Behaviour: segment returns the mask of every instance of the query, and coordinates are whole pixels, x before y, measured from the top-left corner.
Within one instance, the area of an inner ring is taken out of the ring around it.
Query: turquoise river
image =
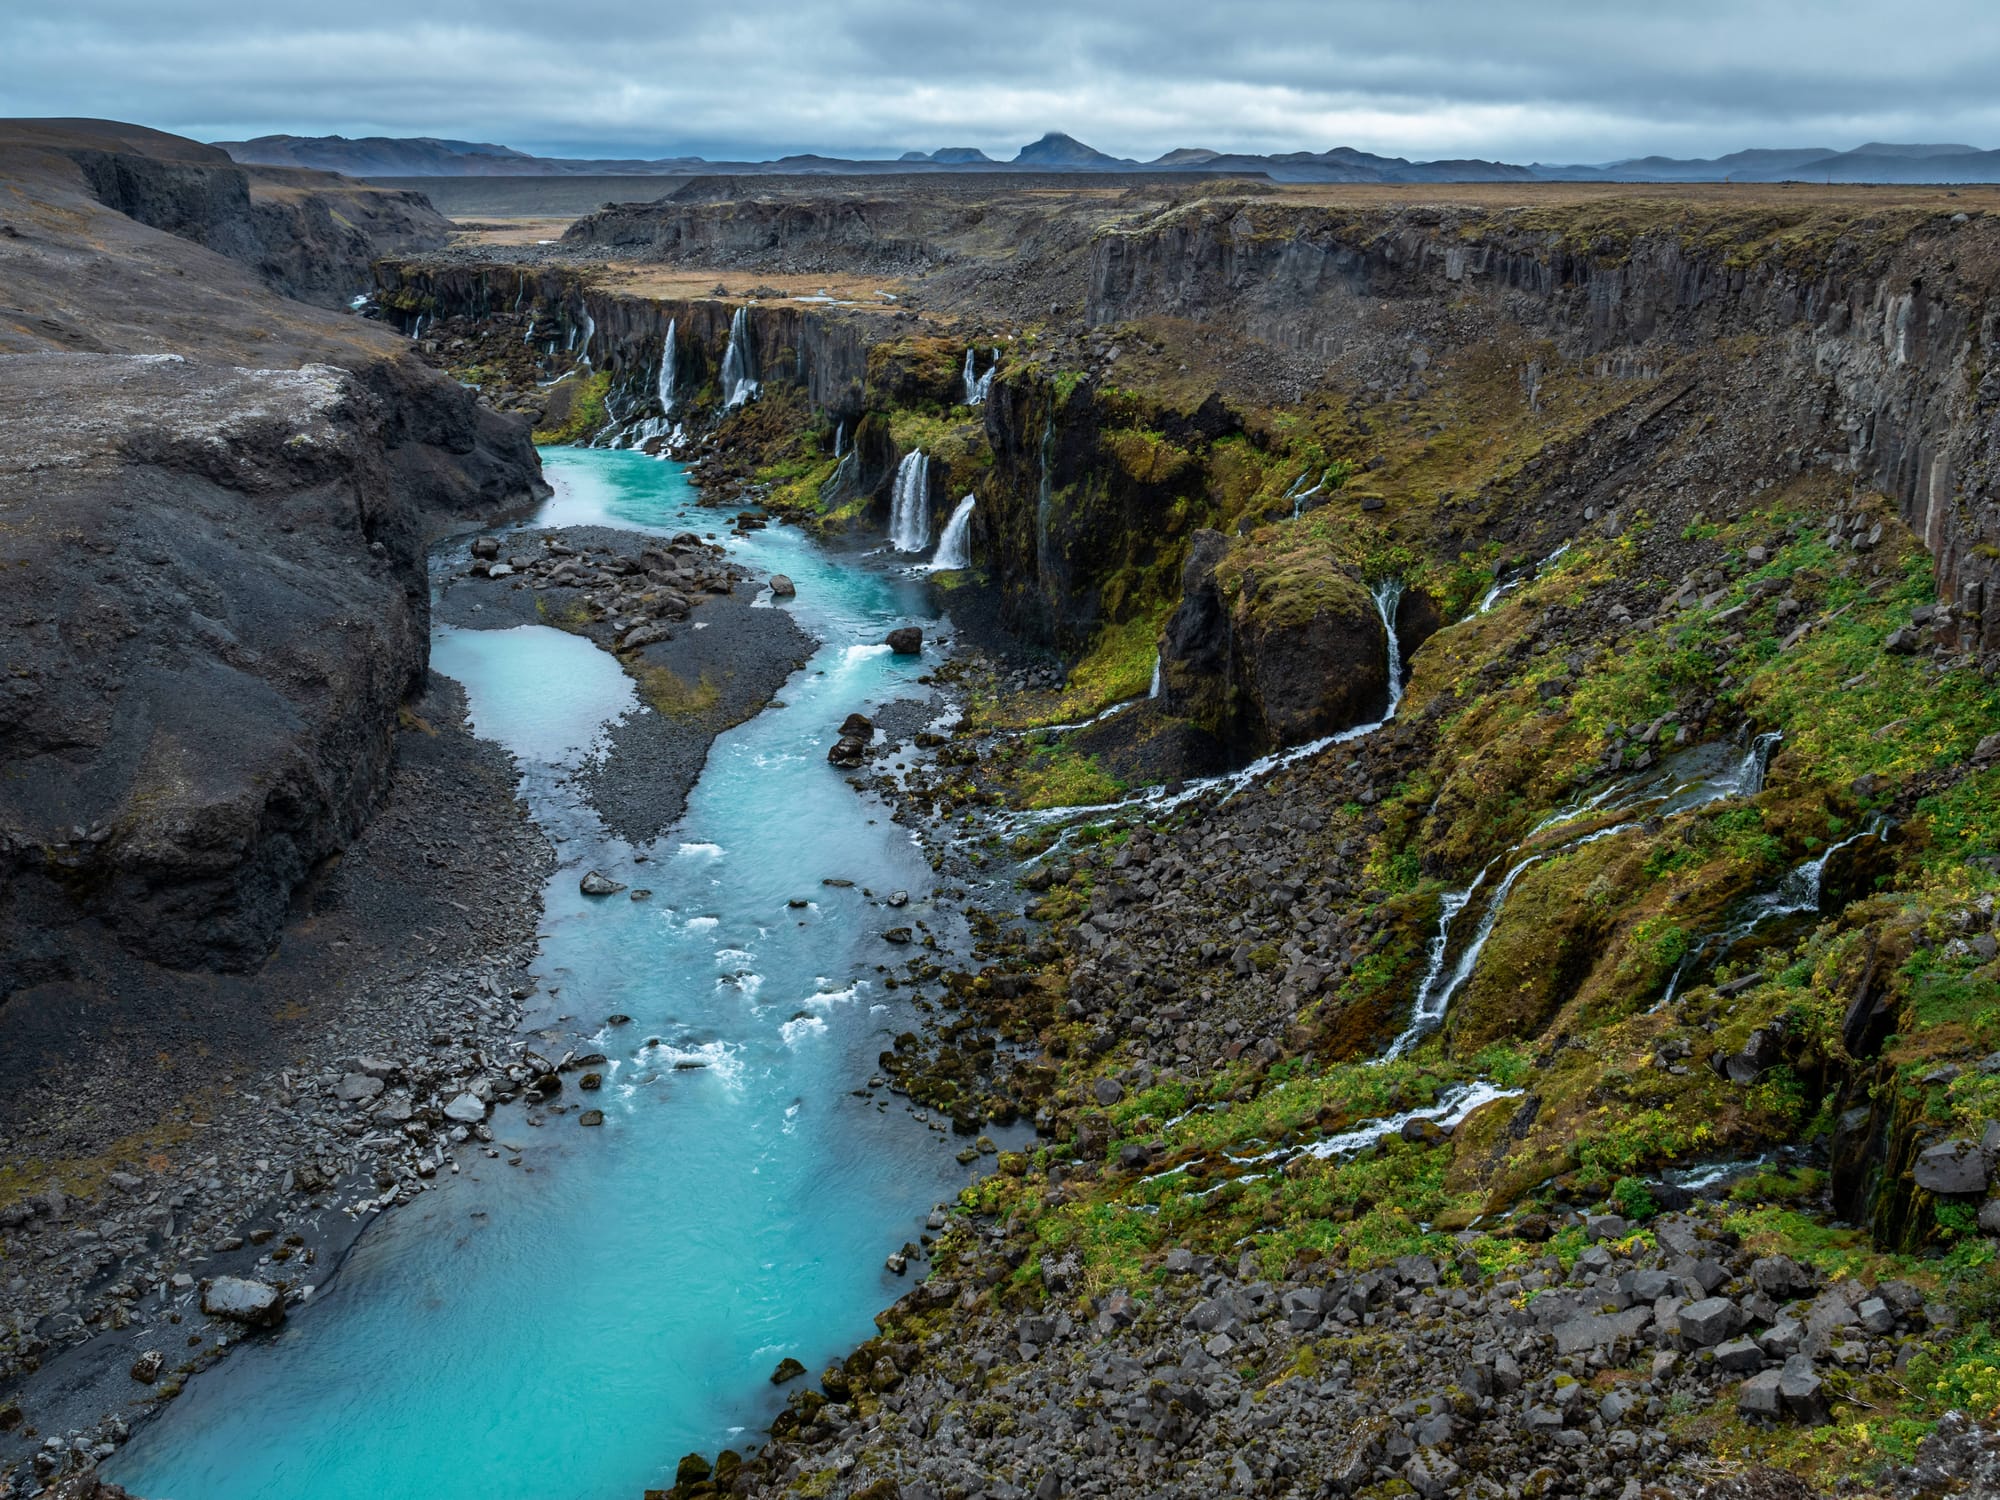
[[[466,686],[475,730],[515,753],[525,800],[557,847],[560,867],[545,891],[537,1000],[590,1025],[621,1011],[634,1019],[593,1039],[608,1056],[604,1130],[579,1130],[571,1113],[529,1129],[518,1106],[494,1114],[495,1139],[523,1150],[519,1169],[467,1151],[459,1174],[373,1224],[335,1278],[276,1335],[246,1342],[135,1436],[106,1473],[149,1500],[627,1500],[666,1482],[682,1453],[753,1442],[779,1401],[767,1377],[788,1354],[814,1370],[873,1331],[872,1316],[907,1288],[883,1263],[968,1178],[951,1139],[854,1091],[910,1016],[906,995],[880,985],[884,929],[918,916],[942,933],[953,928],[911,835],[825,762],[830,731],[848,712],[904,696],[924,665],[880,645],[891,625],[935,622],[923,580],[884,558],[826,549],[784,526],[729,541],[737,561],[796,580],[795,617],[822,644],[772,707],[717,740],[681,825],[649,849],[613,839],[572,785],[574,769],[637,699],[614,660],[581,638],[538,625],[491,631],[436,629],[432,665]],[[557,494],[527,525],[603,524],[650,532],[717,531],[679,466],[632,453],[550,449],[544,457]],[[650,901],[585,899],[577,878],[593,865],[655,893]],[[863,891],[911,891],[911,911],[892,913]]]

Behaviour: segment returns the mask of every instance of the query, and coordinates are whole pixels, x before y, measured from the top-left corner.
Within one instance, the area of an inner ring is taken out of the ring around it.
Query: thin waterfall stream
[[[774,526],[730,541],[739,562],[795,579],[794,613],[823,643],[767,710],[716,740],[680,825],[641,849],[609,835],[575,779],[618,715],[643,711],[617,661],[582,638],[544,626],[435,630],[433,666],[466,686],[474,729],[513,751],[529,811],[557,846],[561,867],[546,889],[533,1026],[569,1022],[604,1054],[603,1129],[579,1130],[573,1112],[532,1125],[523,1106],[502,1106],[490,1122],[498,1158],[467,1148],[433,1190],[374,1224],[332,1279],[282,1328],[200,1375],[106,1469],[147,1500],[332,1500],[360,1493],[459,1500],[518,1494],[597,1500],[669,1485],[679,1454],[753,1442],[782,1399],[767,1377],[789,1355],[814,1370],[873,1332],[872,1316],[908,1288],[883,1262],[971,1178],[950,1137],[913,1119],[901,1100],[853,1097],[893,1038],[917,1023],[910,993],[878,983],[885,929],[919,915],[942,942],[964,929],[909,833],[825,764],[825,733],[847,713],[914,695],[925,663],[879,644],[890,625],[935,622],[923,580]],[[530,526],[603,525],[664,534],[715,527],[677,466],[623,450],[552,450],[544,456],[558,492]],[[647,901],[581,896],[579,873],[596,867],[652,891]],[[912,902],[892,918],[880,898],[901,888]]]

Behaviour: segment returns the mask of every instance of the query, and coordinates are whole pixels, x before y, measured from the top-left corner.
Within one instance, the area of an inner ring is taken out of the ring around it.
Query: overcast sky
[[[721,0],[701,7],[670,0],[409,0],[303,4],[295,0],[8,0],[0,5],[0,113],[111,116],[210,140],[270,133],[430,135],[492,141],[543,154],[762,157],[798,150],[869,156],[965,144],[1005,157],[1046,130],[1063,130],[1103,150],[1144,159],[1181,145],[1259,151],[1355,147],[1399,155],[1586,162],[1654,152],[1706,156],[1746,146],[1852,146],[1871,139],[2000,145],[2000,5],[1994,0],[1534,0],[1208,0],[983,0]]]

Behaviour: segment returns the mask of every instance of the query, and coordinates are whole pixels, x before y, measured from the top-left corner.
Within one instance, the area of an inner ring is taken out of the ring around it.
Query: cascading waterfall
[[[674,407],[677,375],[677,321],[671,318],[665,335],[656,389],[662,417],[670,416]]]
[[[1527,570],[1510,579],[1496,582],[1482,599],[1476,610],[1464,618],[1469,619],[1489,613],[1506,594],[1539,577],[1560,560],[1571,548],[1573,543],[1565,542],[1546,557]]]
[[[967,494],[958,502],[941,536],[935,557],[928,566],[929,571],[963,570],[970,566],[970,525],[976,502],[973,494]]]
[[[1567,838],[1512,865],[1485,903],[1480,923],[1447,978],[1453,927],[1487,882],[1495,868],[1518,854],[1524,844],[1551,829],[1595,811],[1615,814],[1648,802],[1654,818],[1691,810],[1734,796],[1754,796],[1760,791],[1772,751],[1783,737],[1775,731],[1757,736],[1726,773],[1681,782],[1656,776],[1643,780],[1635,795],[1612,800],[1609,788],[1538,823],[1521,842],[1483,868],[1467,887],[1443,896],[1438,927],[1429,947],[1427,968],[1417,992],[1409,1022],[1384,1055],[1399,1057],[1443,1021],[1451,1001],[1469,980],[1519,875],[1543,860],[1637,828],[1637,821],[1624,821],[1575,838]],[[1815,864],[1813,902],[1817,906],[1817,878],[1834,850],[1827,850]]]
[[[845,425],[843,421],[837,424],[832,455],[837,461],[844,456],[845,448]]]
[[[1163,655],[1157,654],[1152,673],[1147,698],[1157,700],[1161,696],[1163,689]]]
[[[1404,694],[1401,647],[1393,623],[1405,587],[1400,579],[1384,579],[1370,591],[1386,633],[1386,659],[1389,693],[1383,717],[1289,749],[1273,752],[1231,772],[1191,780],[1175,792],[1160,788],[1123,802],[1024,811],[1009,815],[1005,821],[1010,828],[1033,827],[1076,820],[1107,811],[1144,806],[1166,812],[1216,789],[1223,789],[1225,799],[1263,776],[1312,758],[1333,745],[1348,743],[1374,733],[1395,717]],[[1096,716],[1100,720],[1137,700],[1126,700]],[[1036,732],[1047,733],[1084,726],[1076,724],[1043,727]],[[1049,439],[1045,439],[1045,461]]]
[[[921,450],[912,450],[899,464],[892,493],[889,540],[895,551],[907,553],[921,552],[928,543],[930,534],[928,479],[928,460]]]
[[[1310,471],[1306,471],[1299,476],[1288,489],[1284,497],[1293,500],[1291,519],[1298,520],[1303,513],[1303,507],[1306,501],[1321,493],[1324,487],[1324,479],[1306,489],[1306,481],[1310,476]]]
[[[982,403],[989,393],[994,375],[998,368],[999,352],[997,348],[993,351],[994,362],[983,376],[975,375],[975,350],[968,346],[963,372],[965,405],[976,405]]]
[[[583,320],[577,344],[577,352],[578,364],[591,365],[591,347],[594,340],[595,330],[594,320],[586,308],[579,308]]]
[[[725,409],[733,408],[756,396],[759,388],[747,306],[738,308],[732,318],[728,340],[721,371],[721,381]]]
[[[1401,648],[1396,625],[1396,616],[1404,590],[1403,580],[1393,578],[1383,580],[1370,591],[1386,634],[1388,701],[1381,723],[1394,719],[1403,696],[1403,669]]]
[[[1709,934],[1690,950],[1676,967],[1655,1010],[1672,1002],[1686,981],[1713,955],[1717,961],[1763,926],[1796,916],[1820,912],[1825,872],[1833,856],[1866,838],[1886,838],[1890,826],[1886,815],[1876,815],[1865,827],[1789,870],[1772,890],[1753,896],[1737,905],[1735,918],[1719,932]]]
[[[1039,452],[1040,467],[1037,494],[1036,527],[1036,551],[1038,571],[1045,583],[1052,573],[1048,551],[1048,535],[1052,504],[1053,457],[1055,441],[1055,431],[1052,417],[1046,419]]]

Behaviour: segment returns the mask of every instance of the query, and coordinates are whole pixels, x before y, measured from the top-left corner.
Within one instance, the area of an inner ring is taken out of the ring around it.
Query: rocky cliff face
[[[679,402],[711,405],[738,302],[708,298],[653,299],[606,290],[574,272],[553,269],[429,262],[390,257],[374,267],[378,296],[399,327],[412,332],[420,319],[465,319],[498,349],[513,351],[530,367],[538,357],[557,361],[556,369],[581,364],[610,376],[617,401],[636,406],[654,394],[668,326],[675,327]],[[791,302],[747,303],[753,357],[761,380],[798,386],[811,406],[850,423],[860,415],[871,340],[865,319]]]
[[[255,964],[270,945],[298,882],[355,834],[385,786],[396,707],[421,678],[427,657],[423,537],[387,458],[380,406],[359,380],[325,365],[289,371],[224,371],[166,357],[54,354],[11,358],[6,371],[17,392],[0,417],[0,486],[36,497],[31,515],[10,504],[11,648],[0,751],[11,772],[0,787],[2,993],[69,974],[79,921],[99,922],[132,951],[176,967]]]
[[[241,172],[170,160],[149,132],[137,152],[103,131],[50,143],[32,131],[0,135],[0,168],[10,187],[0,248],[0,534],[9,584],[9,674],[0,715],[0,885],[0,992],[98,974],[98,956],[123,953],[178,967],[251,967],[270,949],[298,883],[354,836],[387,785],[389,731],[428,659],[424,544],[435,534],[531,502],[541,485],[526,425],[482,407],[468,390],[410,357],[407,342],[385,330],[276,296],[263,282],[272,245],[242,213]],[[106,205],[109,198],[161,221],[164,231]]]
[[[1767,399],[1754,407],[1713,410],[1720,422],[1767,422],[1784,392],[1785,468],[1831,462],[1889,493],[1937,560],[1941,598],[1953,606],[1972,644],[2000,647],[2000,509],[1994,416],[2000,388],[1990,373],[2000,322],[1985,296],[2000,265],[2000,227],[1985,217],[1911,210],[1839,218],[1804,205],[1795,212],[1712,216],[1696,230],[1643,218],[1643,205],[1611,205],[1595,223],[1591,211],[1490,213],[1467,209],[1356,214],[1256,203],[1194,205],[1097,237],[1091,255],[1089,317],[1100,324],[1163,316],[1224,323],[1240,335],[1321,360],[1347,380],[1394,392],[1421,382],[1431,361],[1503,329],[1547,340],[1546,362],[1592,369],[1606,379],[1656,376],[1675,363],[1719,354],[1758,367]]]
[[[33,143],[70,158],[99,203],[142,224],[173,234],[252,267],[274,291],[318,305],[339,308],[371,284],[370,265],[379,255],[442,247],[452,227],[419,193],[376,188],[331,174],[298,169],[239,167],[221,150],[170,136],[102,122],[16,122],[12,130],[0,125],[10,143]]]

